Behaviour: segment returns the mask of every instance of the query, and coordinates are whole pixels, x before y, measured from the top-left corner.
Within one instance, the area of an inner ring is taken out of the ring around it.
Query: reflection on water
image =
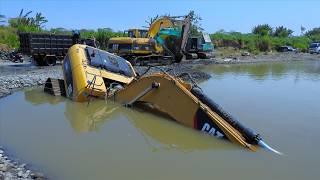
[[[258,179],[317,179],[319,158],[318,154],[320,133],[319,132],[320,119],[319,102],[320,77],[319,62],[315,61],[288,63],[272,63],[241,65],[223,65],[207,66],[204,70],[212,74],[212,78],[200,84],[204,92],[249,127],[259,132],[268,143],[286,154],[280,157],[262,150],[254,153],[226,141],[207,136],[189,128],[184,127],[167,118],[156,116],[143,110],[125,108],[109,101],[94,100],[88,107],[86,103],[76,103],[64,98],[51,96],[42,92],[41,88],[29,89],[15,93],[0,100],[0,144],[4,146],[23,161],[33,163],[53,179],[200,179]]]
[[[191,150],[202,149],[208,149],[212,148],[214,149],[221,148],[226,149],[235,146],[230,146],[228,142],[222,142],[226,140],[212,140],[211,137],[207,137],[188,128],[180,127],[181,125],[171,121],[171,120],[155,116],[141,109],[131,109],[125,108],[111,101],[95,100],[88,105],[87,103],[79,103],[71,101],[61,97],[53,97],[40,92],[42,89],[31,89],[33,90],[24,91],[25,99],[33,105],[38,105],[48,103],[55,105],[60,102],[64,102],[65,108],[64,114],[66,119],[69,121],[72,128],[76,133],[84,133],[92,131],[98,131],[100,127],[104,125],[107,126],[108,121],[116,120],[120,116],[124,116],[140,133],[147,144],[151,144],[151,140],[161,143],[164,149],[179,149],[186,152]],[[179,134],[179,130],[185,131],[188,133],[192,132],[190,136],[182,135]],[[209,140],[203,140],[199,141],[199,138],[209,138]]]
[[[296,81],[301,79],[306,78],[305,74],[309,75],[307,77],[311,79],[315,79],[315,80],[319,79],[320,73],[320,61],[313,61],[307,62],[301,61],[297,61],[293,63],[274,62],[276,63],[255,63],[247,65],[236,64],[232,65],[225,65],[207,66],[204,70],[210,72],[218,78],[223,78],[223,76],[227,74],[238,75],[248,75],[253,78],[258,80],[262,80],[266,79],[270,77],[274,79],[280,79],[289,74],[294,74],[296,77]]]

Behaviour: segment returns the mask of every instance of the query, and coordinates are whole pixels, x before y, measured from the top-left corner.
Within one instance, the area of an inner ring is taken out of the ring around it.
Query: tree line
[[[307,51],[310,43],[316,41],[320,41],[320,27],[314,28],[304,33],[305,28],[301,27],[301,35],[295,37],[292,30],[283,26],[273,28],[267,24],[262,24],[254,27],[250,33],[230,32],[226,32],[222,30],[212,34],[210,36],[214,43],[218,47],[234,47],[234,48],[247,50],[250,52],[258,53],[262,51],[263,52],[275,50],[281,46],[288,45],[298,49],[303,52]]]

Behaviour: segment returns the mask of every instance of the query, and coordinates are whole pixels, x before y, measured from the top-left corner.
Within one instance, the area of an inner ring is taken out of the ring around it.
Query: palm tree
[[[34,24],[40,28],[41,27],[43,27],[41,26],[49,21],[43,16],[42,17],[42,13],[36,13],[36,15],[34,19]]]
[[[33,12],[31,11],[26,12],[28,13],[23,14],[23,10],[24,11],[22,8],[21,10],[17,19],[18,19],[18,24],[21,25],[30,25],[32,20],[32,18],[27,17]]]

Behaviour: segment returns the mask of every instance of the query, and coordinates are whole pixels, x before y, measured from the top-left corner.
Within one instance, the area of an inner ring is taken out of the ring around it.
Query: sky
[[[307,30],[316,27],[320,27],[320,0],[223,0],[123,0],[109,0],[111,1],[96,0],[0,0],[0,13],[9,18],[17,16],[22,8],[26,11],[40,12],[48,19],[48,23],[46,23],[45,28],[62,27],[69,29],[81,29],[83,28],[92,29],[109,27],[117,31],[121,31],[131,28],[140,28],[147,25],[146,20],[157,15],[169,14],[172,15],[185,15],[191,10],[202,17],[201,23],[203,28],[210,33],[223,29],[226,31],[234,31],[246,33],[250,32],[255,25],[268,23],[273,27],[282,25],[293,30],[296,35],[300,34],[300,30],[301,26],[305,27]]]

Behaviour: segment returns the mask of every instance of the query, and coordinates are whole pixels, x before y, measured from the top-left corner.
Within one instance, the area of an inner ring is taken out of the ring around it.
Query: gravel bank
[[[29,169],[28,169],[26,164],[19,164],[19,163],[8,158],[3,149],[0,146],[0,180],[13,180],[17,179],[22,180],[41,180],[46,179],[44,175],[41,173],[33,171]]]
[[[277,53],[270,53],[257,55],[245,56],[232,56],[225,58],[217,58],[212,61],[208,62],[206,61],[208,60],[203,61],[206,63],[221,64],[233,64],[250,63],[269,62],[274,62],[293,61],[297,61],[320,60],[320,54],[299,53],[289,52],[285,52],[281,53],[275,52]]]
[[[193,68],[194,66],[195,65],[187,62],[183,62],[183,63],[176,64],[172,64],[167,66],[163,66],[153,67],[150,68],[146,66],[138,66],[134,67],[136,71],[139,75],[148,75],[154,73],[161,72],[165,72],[173,76],[177,76],[184,75],[180,77],[186,81],[190,81],[190,77],[189,79],[186,75],[183,74],[189,74],[191,77],[195,82],[200,82],[209,79],[211,76],[208,74],[200,71]]]
[[[0,98],[8,95],[17,90],[21,88],[26,87],[36,86],[44,84],[47,78],[49,77],[58,78],[63,78],[62,73],[61,66],[47,67],[39,67],[35,66],[29,62],[30,63],[23,63],[19,64],[7,62],[1,62],[0,67]]]

